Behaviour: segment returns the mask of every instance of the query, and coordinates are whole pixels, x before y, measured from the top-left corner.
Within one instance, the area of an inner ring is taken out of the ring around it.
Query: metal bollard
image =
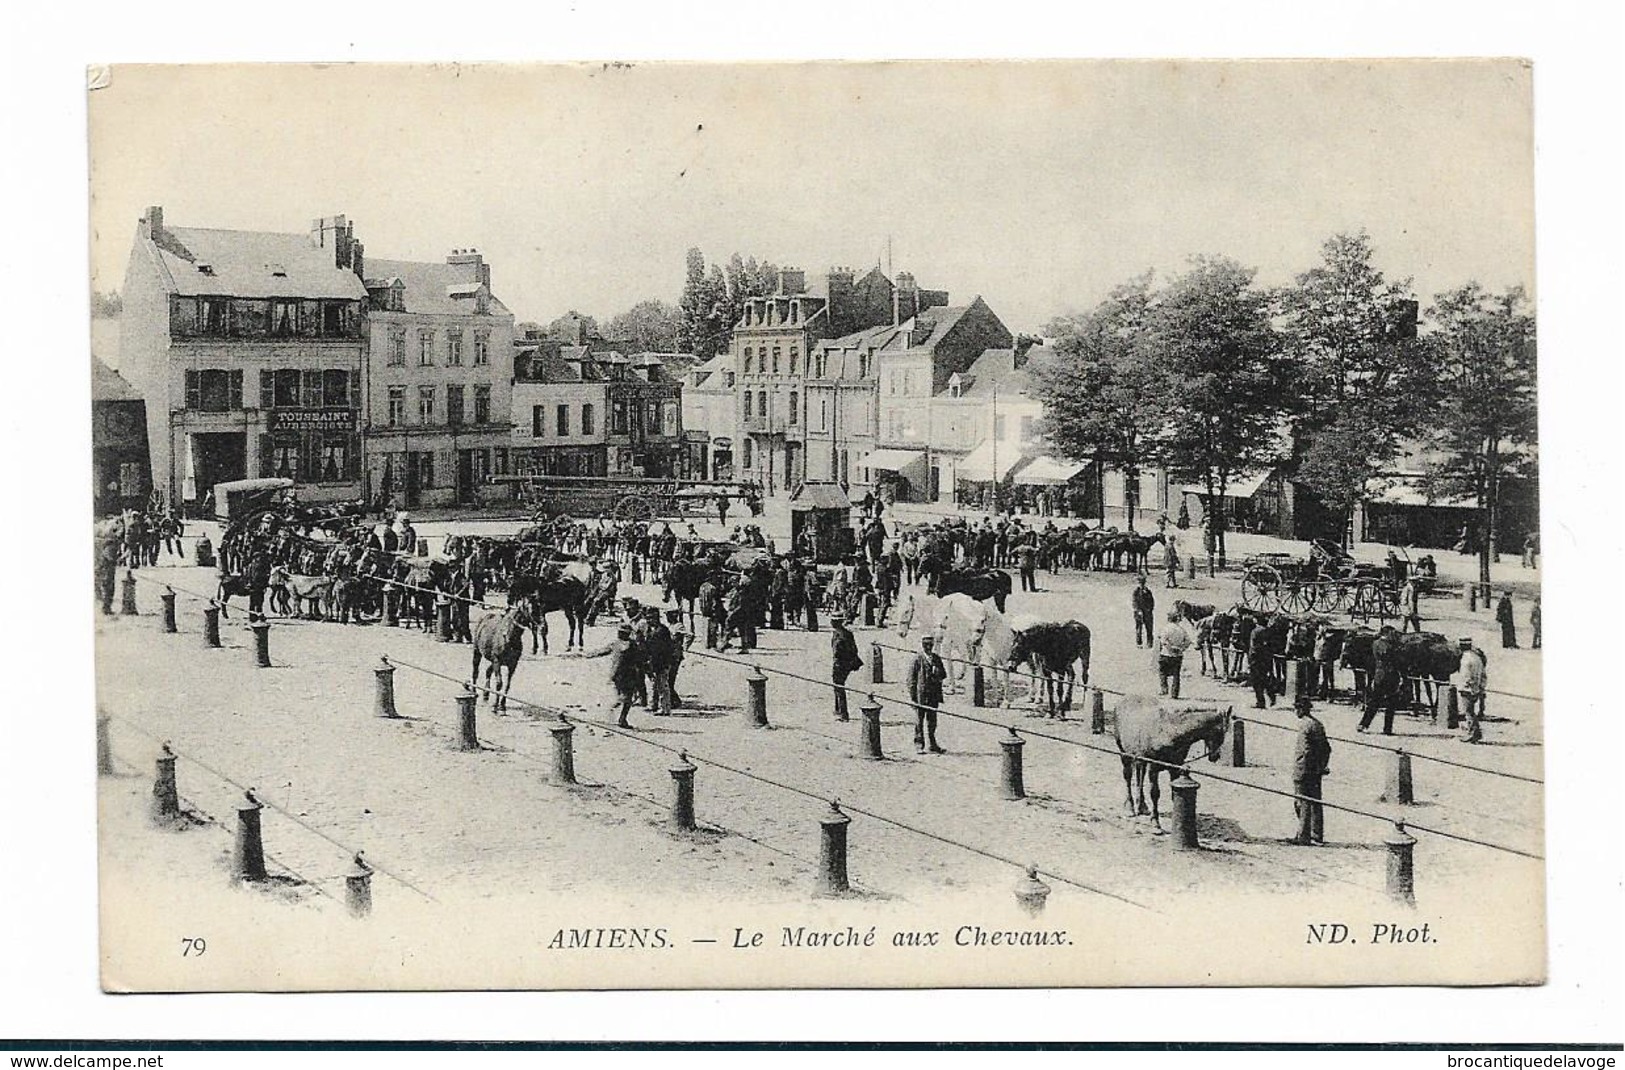
[[[180,812],[176,771],[176,756],[167,741],[161,745],[160,753],[155,762],[155,775],[152,806],[154,816],[160,818],[172,818],[178,816]]]
[[[1388,849],[1387,868],[1387,892],[1392,899],[1409,906],[1415,906],[1414,871],[1414,847],[1417,841],[1407,833],[1403,822],[1396,822],[1393,833],[1384,841]]]
[[[251,790],[245,793],[247,804],[238,806],[238,819],[234,847],[234,879],[241,881],[261,881],[267,878],[264,857],[261,824],[262,805]]]
[[[979,707],[986,707],[985,674],[982,664],[974,664],[971,668],[971,678],[972,698],[973,706]]]
[[[109,729],[110,719],[106,714],[99,714],[96,721],[96,743],[97,771],[99,776],[108,776],[113,775],[115,771],[113,763]]]
[[[132,570],[127,569],[121,585],[122,602],[120,611],[121,615],[138,615],[135,592],[136,581]]]
[[[1402,749],[1394,751],[1395,761],[1390,767],[1386,788],[1379,800],[1399,804],[1408,805],[1414,802],[1411,759],[1409,754]]]
[[[162,605],[163,623],[163,632],[172,634],[178,631],[176,619],[176,594],[172,588],[167,587],[160,597]]]
[[[459,719],[459,749],[466,751],[475,751],[481,749],[477,734],[476,707],[478,696],[471,685],[465,684],[465,691],[455,697]]]
[[[1103,734],[1105,730],[1105,716],[1103,692],[1098,688],[1091,688],[1089,692],[1089,707],[1090,729],[1091,734]]]
[[[345,874],[346,890],[346,903],[351,916],[359,918],[370,914],[372,907],[371,880],[373,872],[372,868],[366,864],[361,851],[354,855],[352,869]]]
[[[206,645],[213,648],[221,647],[219,627],[220,611],[217,605],[211,603],[204,611],[204,636]]]
[[[577,783],[573,763],[573,734],[576,727],[561,716],[557,724],[549,726],[553,744],[552,765],[550,779],[556,784],[573,785]]]
[[[754,727],[768,727],[766,692],[768,679],[759,666],[752,666],[744,677],[747,684],[746,707],[747,721]]]
[[[1023,770],[1023,748],[1026,743],[1011,726],[1008,737],[999,739],[1002,750],[1002,773],[1000,787],[1000,797],[1009,800],[1019,800],[1025,797]]]
[[[389,718],[399,717],[394,701],[393,678],[396,669],[385,656],[374,671],[376,684],[375,693],[375,714],[380,717]]]
[[[397,626],[398,620],[398,592],[392,587],[386,589],[383,594],[382,615],[382,626],[392,628]]]
[[[694,776],[697,768],[688,758],[686,751],[681,751],[676,763],[668,768],[673,781],[674,795],[671,816],[672,826],[679,831],[694,831],[696,827],[694,800]]]
[[[1025,877],[1016,884],[1015,893],[1018,904],[1023,911],[1032,917],[1042,913],[1051,890],[1049,886],[1039,879],[1037,865],[1028,866]]]
[[[1233,767],[1240,768],[1246,766],[1246,721],[1238,717],[1232,717],[1229,734],[1227,738],[1229,753],[1229,764]]]
[[[871,683],[884,683],[884,647],[878,642],[872,642],[870,663],[871,671]]]
[[[884,759],[881,740],[881,707],[874,695],[870,694],[864,704],[859,707],[862,718],[862,725],[864,748],[865,759],[880,760]]]
[[[1171,781],[1170,787],[1174,797],[1173,819],[1175,836],[1175,848],[1182,850],[1196,850],[1200,848],[1197,825],[1197,792],[1200,786],[1190,775],[1188,768],[1182,768],[1178,777]]]
[[[254,635],[255,662],[257,667],[262,668],[271,667],[268,638],[270,627],[269,622],[261,620],[252,623],[250,627]]]
[[[437,642],[448,643],[451,639],[451,601],[443,595],[439,595],[436,602],[436,627],[435,638]]]
[[[840,810],[838,800],[832,800],[829,812],[820,818],[821,828],[820,855],[816,891],[820,895],[840,895],[850,890],[848,874],[847,859],[848,827],[852,820]]]
[[[1454,729],[1458,727],[1461,721],[1459,692],[1455,685],[1449,685],[1446,692],[1446,724],[1448,729]]]

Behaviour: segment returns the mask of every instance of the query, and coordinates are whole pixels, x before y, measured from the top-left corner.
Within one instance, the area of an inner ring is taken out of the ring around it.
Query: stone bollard
[[[204,636],[206,645],[213,648],[220,648],[221,644],[219,628],[220,610],[217,605],[212,603],[204,609]]]
[[[394,700],[393,678],[396,671],[385,656],[375,670],[375,714],[380,717],[389,718],[399,717]]]
[[[871,673],[871,683],[879,684],[884,682],[884,647],[878,642],[872,642],[870,663]]]
[[[1015,893],[1018,904],[1023,911],[1031,916],[1037,916],[1042,913],[1051,890],[1049,886],[1039,879],[1037,866],[1028,866],[1025,876],[1016,884]]]
[[[166,587],[165,591],[159,596],[162,604],[163,626],[163,632],[172,634],[178,631],[176,619],[176,594],[172,588]]]
[[[250,624],[254,637],[255,662],[257,667],[262,668],[272,667],[269,650],[269,635],[270,625],[268,621],[261,620]]]
[[[435,638],[437,642],[446,643],[450,642],[452,633],[451,618],[451,603],[449,598],[442,594],[437,596],[436,603],[436,627]]]
[[[1103,692],[1098,688],[1091,688],[1089,692],[1089,710],[1090,730],[1091,734],[1103,734],[1105,730],[1105,714]]]
[[[398,593],[394,586],[387,587],[383,593],[382,614],[382,626],[392,628],[397,626],[398,618]]]
[[[555,784],[573,785],[577,783],[573,763],[573,734],[576,727],[561,716],[556,724],[549,726],[553,746],[552,763],[550,778]]]
[[[459,749],[466,751],[476,751],[482,749],[477,734],[476,708],[478,696],[470,684],[465,684],[464,692],[454,697],[458,708],[459,728]]]
[[[111,776],[115,773],[110,740],[110,718],[104,714],[98,714],[96,721],[96,747],[97,771],[99,776]]]
[[[1240,768],[1246,766],[1246,721],[1238,717],[1232,717],[1227,742],[1229,754],[1229,764],[1233,767]]]
[[[261,826],[261,815],[262,805],[251,790],[245,793],[247,804],[238,806],[238,823],[235,836],[233,870],[234,879],[240,881],[261,881],[266,879],[267,873],[265,866]]]
[[[850,890],[847,862],[848,827],[852,820],[840,810],[838,800],[832,800],[829,812],[820,818],[821,828],[820,855],[816,891],[818,895],[841,895]]]
[[[1446,722],[1447,728],[1452,729],[1458,728],[1461,720],[1460,709],[1460,702],[1458,688],[1454,685],[1449,685],[1446,691]]]
[[[1384,840],[1388,849],[1387,868],[1387,893],[1393,899],[1408,906],[1415,906],[1414,871],[1414,847],[1417,841],[1407,833],[1403,822],[1397,822],[1391,835]]]
[[[982,664],[973,664],[971,668],[971,678],[972,700],[973,706],[980,708],[986,706],[985,672]]]
[[[1394,761],[1390,768],[1386,788],[1379,800],[1404,805],[1414,804],[1411,757],[1405,750],[1394,750]]]
[[[686,751],[681,751],[675,764],[668,768],[673,781],[674,793],[671,817],[673,827],[679,831],[691,832],[696,829],[694,798],[694,776],[697,768],[688,758]]]
[[[161,745],[160,753],[155,762],[155,778],[153,788],[152,810],[155,817],[166,819],[177,817],[180,812],[176,771],[176,756],[167,741]]]
[[[1019,800],[1025,797],[1023,770],[1023,749],[1025,742],[1011,726],[1008,737],[999,739],[1002,750],[1002,773],[1000,787],[1000,797],[1009,800]]]
[[[358,918],[365,917],[371,913],[372,904],[371,881],[373,870],[365,861],[362,852],[358,852],[354,855],[352,868],[345,874],[346,890],[346,901],[350,916]]]
[[[745,676],[747,686],[746,705],[745,710],[748,722],[753,727],[768,727],[768,722],[766,693],[767,689],[767,677],[758,666],[752,666]]]
[[[127,569],[121,585],[121,615],[138,615],[135,591],[136,581],[132,570]]]
[[[884,756],[882,751],[881,730],[881,707],[874,695],[870,694],[864,704],[860,706],[864,748],[864,758],[874,760],[882,760]]]
[[[1188,768],[1182,768],[1170,784],[1174,799],[1173,821],[1175,836],[1175,848],[1182,850],[1196,850],[1200,848],[1197,825],[1197,793],[1200,785],[1190,776]]]

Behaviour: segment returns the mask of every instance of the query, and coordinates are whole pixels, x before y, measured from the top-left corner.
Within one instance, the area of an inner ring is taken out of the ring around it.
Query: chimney
[[[145,225],[145,236],[156,243],[161,240],[164,229],[163,210],[161,206],[150,206],[142,220]]]
[[[446,259],[447,264],[458,269],[456,275],[461,281],[483,285],[490,288],[490,267],[484,263],[482,254],[472,248],[464,250],[455,250]]]
[[[901,294],[900,290],[894,287],[892,295],[892,326],[899,326],[901,322]]]
[[[357,278],[365,279],[364,266],[364,247],[361,242],[357,241],[352,243],[351,254],[351,266]]]
[[[779,293],[783,295],[796,295],[806,292],[805,272],[800,269],[787,267],[781,269],[779,275]]]

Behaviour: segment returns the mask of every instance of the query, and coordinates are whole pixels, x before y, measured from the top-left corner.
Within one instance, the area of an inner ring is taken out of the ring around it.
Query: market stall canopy
[[[1015,475],[1015,483],[1027,485],[1059,485],[1069,482],[1088,467],[1088,462],[1081,462],[1060,460],[1048,455],[1041,455]]]
[[[1430,494],[1425,484],[1417,480],[1406,479],[1389,485],[1368,498],[1373,503],[1407,506],[1432,506],[1454,508],[1476,508],[1476,501],[1470,497],[1438,492]]]
[[[999,444],[996,448],[993,440],[987,440],[977,447],[957,467],[957,478],[980,482],[1004,479],[1014,467],[1027,458],[1018,446],[1009,443]],[[997,462],[997,472],[994,471],[995,454]]]
[[[1249,499],[1275,474],[1272,468],[1260,472],[1239,474],[1231,477],[1225,489],[1224,496],[1233,499]],[[1191,484],[1180,487],[1181,492],[1201,496],[1206,494],[1206,488],[1200,485]]]
[[[890,448],[883,448],[872,451],[860,460],[860,465],[875,470],[899,472],[914,463],[923,463],[925,456],[922,451]]]
[[[814,509],[838,509],[849,510],[851,506],[850,499],[837,483],[826,483],[804,482],[795,490],[790,499],[792,510],[803,511]]]

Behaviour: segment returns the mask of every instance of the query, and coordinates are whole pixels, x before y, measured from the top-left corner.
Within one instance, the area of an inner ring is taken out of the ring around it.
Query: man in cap
[[[1393,723],[1403,682],[1398,663],[1399,635],[1392,625],[1383,625],[1372,644],[1372,666],[1368,682],[1364,712],[1356,730],[1361,733],[1368,732],[1379,707],[1384,711],[1383,735],[1393,735]]]
[[[662,621],[658,607],[650,606],[645,609],[640,641],[644,656],[644,671],[648,680],[645,707],[653,710],[657,716],[669,715],[671,708],[670,679],[673,659],[671,632]]]
[[[837,720],[849,721],[849,711],[845,683],[851,673],[863,665],[854,636],[849,627],[847,617],[842,613],[838,613],[831,618],[831,643],[832,657],[831,678],[834,685],[834,712]]]
[[[1483,652],[1477,649],[1470,638],[1461,638],[1458,643],[1461,653],[1460,665],[1455,681],[1467,724],[1465,742],[1476,744],[1482,742],[1481,723],[1484,712],[1487,683],[1487,660]]]
[[[1506,649],[1515,649],[1519,646],[1516,635],[1514,610],[1509,590],[1503,590],[1496,607],[1496,617],[1501,629],[1501,639],[1502,647]]]
[[[1179,699],[1183,655],[1191,643],[1190,635],[1180,623],[1180,614],[1175,611],[1169,613],[1166,624],[1156,641],[1156,650],[1159,684],[1159,694],[1175,699]]]
[[[1131,597],[1131,602],[1135,627],[1136,646],[1151,645],[1153,641],[1155,600],[1152,592],[1147,585],[1145,573],[1139,573]]]
[[[921,638],[921,652],[915,655],[909,670],[909,696],[916,709],[916,723],[915,742],[918,753],[925,754],[928,748],[933,753],[944,753],[935,736],[939,706],[943,696],[942,687],[946,672],[942,659],[934,652],[934,638],[928,635]]]
[[[1298,720],[1293,771],[1293,791],[1299,798],[1293,801],[1299,829],[1292,842],[1301,845],[1324,844],[1324,809],[1319,801],[1322,797],[1322,778],[1329,773],[1330,744],[1323,725],[1312,713],[1309,693],[1299,692],[1294,704]]]
[[[617,726],[630,729],[628,716],[642,680],[642,667],[639,649],[633,640],[633,632],[630,625],[623,624],[618,628],[617,637],[610,649],[610,681],[614,689],[619,710]]]

